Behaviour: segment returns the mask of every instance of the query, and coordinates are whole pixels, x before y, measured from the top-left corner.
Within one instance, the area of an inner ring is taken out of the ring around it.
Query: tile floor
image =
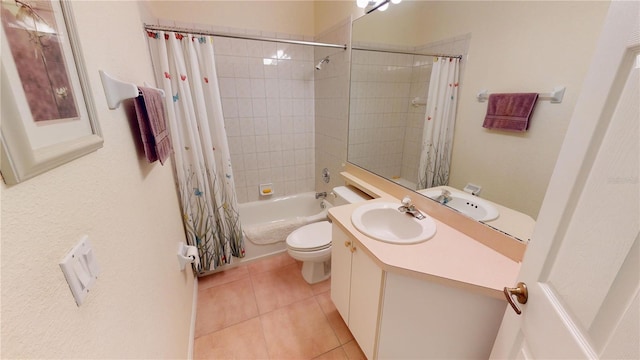
[[[306,284],[300,272],[302,264],[284,253],[199,279],[194,358],[199,359],[366,359],[332,302],[330,298],[330,280],[312,285]]]

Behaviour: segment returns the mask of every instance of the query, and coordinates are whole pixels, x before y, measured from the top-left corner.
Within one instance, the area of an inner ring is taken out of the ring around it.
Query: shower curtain
[[[428,93],[419,169],[418,190],[448,184],[452,150],[453,136],[455,124],[457,97],[458,99],[459,66],[460,58],[435,58],[433,63]]]
[[[165,100],[171,137],[174,149],[174,164],[183,220],[187,236],[187,243],[198,248],[201,263],[196,270],[199,276],[231,261],[231,256],[244,257],[244,247],[230,157],[214,60],[213,37],[148,30],[148,41],[157,81],[165,92]]]

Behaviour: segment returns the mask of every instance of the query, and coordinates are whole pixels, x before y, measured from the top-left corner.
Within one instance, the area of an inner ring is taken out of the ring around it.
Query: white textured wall
[[[171,165],[147,164],[137,147],[125,109],[131,109],[132,103],[113,111],[108,110],[98,73],[101,68],[119,78],[140,84],[145,80],[153,81],[146,41],[141,28],[141,12],[136,2],[72,2],[100,125],[104,138],[104,148],[16,186],[1,186],[2,221],[1,258],[2,290],[1,318],[2,358],[185,358],[187,354],[194,279],[190,272],[178,272],[175,255],[176,243],[184,238],[172,174]],[[58,263],[84,234],[88,234],[102,272],[82,307],[77,307]]]
[[[310,0],[288,1],[257,1],[219,0],[197,1],[159,0],[147,0],[155,18],[173,20],[180,26],[196,23],[213,25],[217,27],[227,27],[235,29],[245,29],[250,32],[271,32],[273,36],[277,34],[295,34],[312,37],[314,33],[314,1]]]

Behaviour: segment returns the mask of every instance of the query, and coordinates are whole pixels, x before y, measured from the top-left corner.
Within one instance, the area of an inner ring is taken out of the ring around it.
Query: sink
[[[436,232],[436,225],[432,218],[426,215],[424,219],[419,220],[408,214],[399,212],[400,203],[382,202],[373,202],[375,203],[366,204],[356,208],[351,217],[352,224],[362,233],[374,239],[388,243],[401,244],[413,244],[423,242],[434,236]]]
[[[499,211],[495,206],[487,201],[476,196],[448,187],[445,189],[451,191],[451,200],[446,203],[445,205],[456,210],[461,213],[478,221],[489,221],[494,220],[499,217]],[[417,191],[430,198],[435,199],[441,195],[443,188],[436,187]]]

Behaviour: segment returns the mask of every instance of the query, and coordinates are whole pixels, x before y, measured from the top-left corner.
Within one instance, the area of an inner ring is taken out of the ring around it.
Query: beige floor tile
[[[362,351],[354,339],[351,341],[343,345],[342,347],[347,355],[348,359],[353,360],[367,360],[365,355]]]
[[[339,346],[339,342],[320,307],[314,298],[309,298],[260,316],[268,350],[271,359],[309,359],[323,354]]]
[[[260,320],[258,317],[251,319],[196,339],[194,345],[194,359],[267,359],[269,358]]]
[[[280,268],[276,270],[263,272],[256,274],[251,274],[251,278],[255,293],[255,298],[261,315],[303,299],[306,299],[314,295],[309,284],[305,282],[295,263],[291,264]]]
[[[335,349],[321,355],[313,359],[316,360],[348,360],[347,355],[343,349],[344,348],[340,347]]]
[[[258,310],[250,278],[245,278],[220,286],[215,287],[200,291],[198,296],[197,315],[195,336],[196,338],[257,316]]]
[[[242,265],[210,275],[198,278],[198,291],[206,290],[206,289],[238,280],[249,276],[248,268],[244,265]]]
[[[334,331],[339,340],[341,344],[345,344],[353,339],[353,337],[343,319],[335,307],[330,297],[330,290],[323,293],[315,296],[315,297],[328,320],[330,325]]]
[[[292,258],[285,252],[283,253],[265,258],[265,259],[257,261],[247,264],[248,270],[250,274],[257,274],[278,269],[285,266],[290,265],[295,263],[296,261]]]
[[[311,285],[312,290],[315,295],[322,293],[323,293],[330,290],[331,286],[330,278],[328,279]]]

